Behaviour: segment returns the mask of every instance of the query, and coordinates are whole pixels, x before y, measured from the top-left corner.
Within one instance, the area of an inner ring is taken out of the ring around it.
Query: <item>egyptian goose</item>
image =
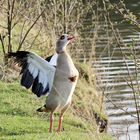
[[[47,61],[36,54],[31,52],[23,51],[19,51],[15,53],[9,53],[9,57],[14,57],[15,62],[16,62],[21,66],[21,70],[20,74],[22,75],[21,80],[21,85],[27,88],[27,89],[31,87],[32,88],[32,92],[38,96],[39,97],[43,95],[47,95],[46,101],[44,106],[38,109],[37,110],[37,111],[42,112],[50,112],[50,125],[49,132],[52,132],[53,126],[53,122],[54,118],[53,115],[55,111],[60,111],[60,114],[58,127],[57,132],[61,131],[63,115],[66,110],[70,106],[71,102],[72,95],[75,89],[79,74],[78,71],[74,65],[72,60],[66,49],[69,42],[75,37],[71,36],[66,35],[68,34],[63,34],[58,40],[56,43],[56,54],[49,58],[51,62],[47,62]]]

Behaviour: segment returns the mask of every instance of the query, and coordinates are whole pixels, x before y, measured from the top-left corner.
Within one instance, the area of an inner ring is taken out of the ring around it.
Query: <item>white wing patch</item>
[[[54,66],[58,66],[57,65],[58,54],[56,52],[52,57],[49,63],[50,64]]]
[[[13,57],[15,62],[18,63],[21,68],[22,68],[20,74],[22,75],[21,80],[21,85],[27,88],[27,89],[32,88],[32,92],[38,96],[39,97],[46,94],[50,92],[52,88],[54,77],[56,68],[52,65],[56,65],[57,63],[57,54],[55,54],[52,58],[51,62],[50,63],[48,62],[44,59],[37,55],[37,54],[26,51],[19,51],[15,52],[12,52],[8,53],[9,58],[10,57]]]
[[[43,95],[47,93],[49,94],[50,90],[51,90],[54,78],[55,72],[55,67],[54,67],[51,65],[45,60],[39,56],[33,53],[29,53],[27,57],[27,66],[23,72],[22,81],[22,83],[21,84],[27,88],[28,88],[32,85],[32,92],[36,94],[39,98],[42,94]],[[32,81],[32,84],[30,83],[28,83],[29,78],[31,79],[31,76],[33,80],[30,81]],[[30,86],[25,86],[28,85]]]

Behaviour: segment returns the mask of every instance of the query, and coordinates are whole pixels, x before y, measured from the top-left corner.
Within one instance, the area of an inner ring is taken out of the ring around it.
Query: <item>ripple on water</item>
[[[133,61],[127,60],[126,63],[128,64],[129,68],[130,75],[133,77],[132,81],[129,80],[128,75],[128,70],[127,70],[123,60],[120,59],[116,60],[109,60],[108,62],[107,58],[101,61],[97,61],[94,65],[97,71],[97,77],[100,78],[96,80],[99,82],[101,90],[106,89],[105,94],[106,98],[105,98],[107,114],[109,117],[109,125],[108,132],[110,132],[115,136],[119,138],[117,139],[123,140],[129,137],[135,139],[133,140],[137,140],[137,133],[138,129],[137,120],[136,110],[134,97],[133,90],[130,86],[132,83],[134,88],[135,92],[139,92],[137,84],[140,84],[140,78],[138,81],[135,77],[135,66]],[[137,103],[140,104],[140,100],[137,100]],[[139,99],[139,95],[136,95],[137,99]],[[136,76],[140,76],[139,74]]]

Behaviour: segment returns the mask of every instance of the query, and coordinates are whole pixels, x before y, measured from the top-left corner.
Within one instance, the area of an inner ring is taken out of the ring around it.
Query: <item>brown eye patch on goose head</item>
[[[65,37],[63,34],[60,38],[60,40],[63,40]]]

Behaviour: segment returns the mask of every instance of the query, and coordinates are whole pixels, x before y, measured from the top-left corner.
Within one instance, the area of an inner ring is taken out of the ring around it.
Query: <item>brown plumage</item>
[[[71,82],[75,82],[77,77],[78,76],[72,76],[74,77],[69,77],[69,79]]]

